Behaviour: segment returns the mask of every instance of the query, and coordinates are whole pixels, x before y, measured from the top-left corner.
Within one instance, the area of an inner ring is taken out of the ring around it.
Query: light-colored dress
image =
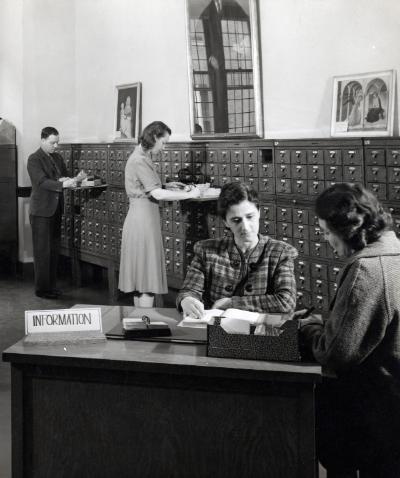
[[[161,232],[160,217],[158,202],[149,194],[152,190],[162,187],[160,178],[157,173],[149,153],[144,151],[139,144],[128,159],[125,170],[125,187],[130,203],[128,212],[123,227],[119,279],[119,289],[124,292],[137,291],[143,293],[150,293],[163,294],[168,292],[163,245]]]

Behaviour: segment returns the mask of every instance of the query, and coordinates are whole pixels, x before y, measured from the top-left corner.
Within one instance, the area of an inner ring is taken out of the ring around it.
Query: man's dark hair
[[[52,135],[58,136],[59,134],[59,133],[56,128],[49,126],[48,127],[44,127],[41,132],[41,139],[45,139]]]
[[[374,242],[381,236],[383,231],[391,226],[392,222],[392,218],[390,214],[385,211],[374,194],[367,189],[357,184],[347,183],[337,183],[322,192],[316,199],[315,208],[316,215],[321,219],[325,220],[329,230],[336,234],[352,249],[356,251],[363,249],[368,244]]]
[[[171,129],[164,123],[160,121],[154,121],[145,127],[139,139],[139,144],[141,144],[144,150],[150,150],[155,144],[156,139],[162,137],[167,133],[171,136]]]
[[[218,200],[217,206],[218,214],[221,218],[226,219],[226,215],[228,210],[231,206],[236,205],[246,200],[255,204],[258,210],[259,208],[259,202],[257,192],[249,187],[247,184],[241,183],[228,183],[223,186]]]

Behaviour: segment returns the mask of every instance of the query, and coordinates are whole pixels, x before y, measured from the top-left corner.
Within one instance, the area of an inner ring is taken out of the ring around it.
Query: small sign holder
[[[53,344],[106,341],[106,338],[102,330],[101,307],[90,307],[88,308],[77,308],[50,310],[25,311],[25,334],[24,343]]]

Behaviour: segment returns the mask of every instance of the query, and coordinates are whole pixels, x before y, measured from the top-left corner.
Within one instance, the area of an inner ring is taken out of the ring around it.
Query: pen
[[[312,306],[308,308],[307,308],[305,312],[296,318],[299,319],[303,319],[311,315],[311,313],[316,309],[314,308],[316,307]]]

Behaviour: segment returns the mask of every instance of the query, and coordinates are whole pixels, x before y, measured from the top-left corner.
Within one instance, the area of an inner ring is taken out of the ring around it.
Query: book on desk
[[[111,329],[105,334],[108,339],[123,340],[134,340],[160,342],[184,343],[201,344],[206,344],[207,340],[207,331],[204,329],[198,329],[186,327],[178,327],[170,323],[168,327],[168,332],[164,329],[156,327],[150,330],[152,331],[146,333],[134,332],[127,330],[124,326],[123,320]]]

